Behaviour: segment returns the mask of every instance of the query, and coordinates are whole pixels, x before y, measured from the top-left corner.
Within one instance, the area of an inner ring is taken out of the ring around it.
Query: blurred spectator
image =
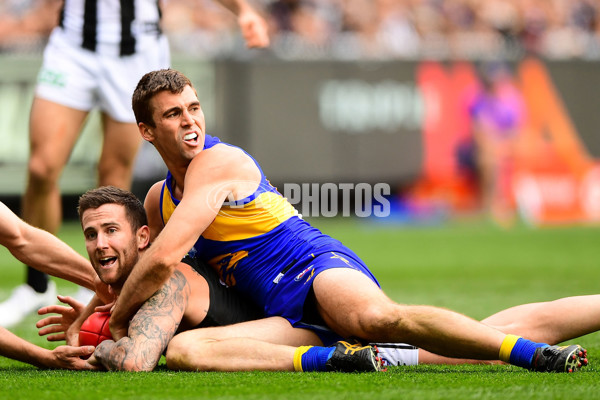
[[[420,41],[410,8],[407,3],[394,0],[376,0],[377,7],[378,31],[377,39],[385,50],[391,55],[403,58],[418,56]]]
[[[520,92],[515,83],[511,70],[506,64],[497,62],[483,64],[481,76],[482,85],[475,97],[470,110],[473,126],[473,134],[476,145],[477,160],[483,204],[490,214],[495,222],[502,226],[508,226],[512,223],[515,216],[515,206],[513,196],[513,179],[517,141],[521,132],[525,116],[525,103]]]
[[[600,59],[600,0],[314,0],[256,0],[268,14],[273,44],[271,51],[275,57],[301,59],[331,58],[352,59],[477,58],[516,58],[526,53],[533,53],[546,57],[564,59],[575,58]],[[221,6],[206,0],[163,0],[164,28],[170,39],[173,51],[192,56],[215,57],[245,56],[234,19]],[[0,51],[29,51],[39,48],[56,20],[54,9],[61,0],[0,0]]]
[[[233,52],[235,38],[240,36],[236,17],[223,6],[212,0],[163,0],[163,14],[162,25],[163,29],[168,35],[172,53],[194,54],[200,54],[207,57],[214,57]]]
[[[63,0],[0,0],[0,52],[41,52],[45,44],[50,33],[58,22],[58,13]]]

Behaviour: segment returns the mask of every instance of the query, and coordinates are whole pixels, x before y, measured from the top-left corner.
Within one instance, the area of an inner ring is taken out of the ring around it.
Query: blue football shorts
[[[266,316],[281,316],[287,319],[294,327],[312,330],[321,340],[326,347],[343,338],[327,327],[317,311],[312,284],[316,276],[327,269],[338,268],[350,268],[361,272],[371,279],[375,284],[380,285],[363,261],[350,250],[344,246],[328,247],[328,250],[309,254],[281,271],[273,282],[276,286],[268,298],[265,310]]]

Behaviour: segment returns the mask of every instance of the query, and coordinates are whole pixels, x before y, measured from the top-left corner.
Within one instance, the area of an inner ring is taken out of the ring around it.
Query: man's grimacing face
[[[152,133],[152,142],[163,158],[182,157],[189,161],[202,150],[204,145],[205,125],[204,115],[194,89],[187,85],[181,93],[172,93],[168,91],[162,91],[155,95],[150,101],[153,112],[153,117],[156,127],[147,129]]]

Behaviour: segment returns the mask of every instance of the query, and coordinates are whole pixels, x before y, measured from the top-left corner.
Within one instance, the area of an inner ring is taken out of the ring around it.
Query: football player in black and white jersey
[[[131,107],[131,94],[142,75],[149,71],[170,66],[169,46],[160,26],[161,14],[158,0],[64,0],[60,11],[59,22],[52,32],[44,52],[43,63],[39,74],[30,116],[30,154],[26,192],[23,198],[22,219],[51,233],[57,233],[62,219],[61,196],[58,181],[91,110],[98,109],[101,115],[103,143],[98,164],[98,186],[111,185],[126,189],[130,188],[135,157],[141,142]],[[56,291],[54,282],[48,280],[47,275],[31,268],[27,268],[27,282],[17,287],[6,301],[0,304],[0,326],[8,327],[19,323],[27,314],[55,300]],[[236,15],[243,36],[248,47],[266,47],[269,43],[266,21],[244,0],[217,0]],[[87,300],[92,294],[87,294],[82,300]]]

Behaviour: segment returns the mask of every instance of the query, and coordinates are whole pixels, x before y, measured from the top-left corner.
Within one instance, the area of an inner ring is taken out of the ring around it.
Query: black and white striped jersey
[[[61,11],[59,25],[69,36],[73,35],[81,38],[81,46],[94,52],[98,43],[107,44],[120,44],[120,55],[129,55],[134,53],[136,48],[136,39],[141,35],[157,35],[161,33],[159,24],[161,16],[159,0],[64,0],[63,7]]]

